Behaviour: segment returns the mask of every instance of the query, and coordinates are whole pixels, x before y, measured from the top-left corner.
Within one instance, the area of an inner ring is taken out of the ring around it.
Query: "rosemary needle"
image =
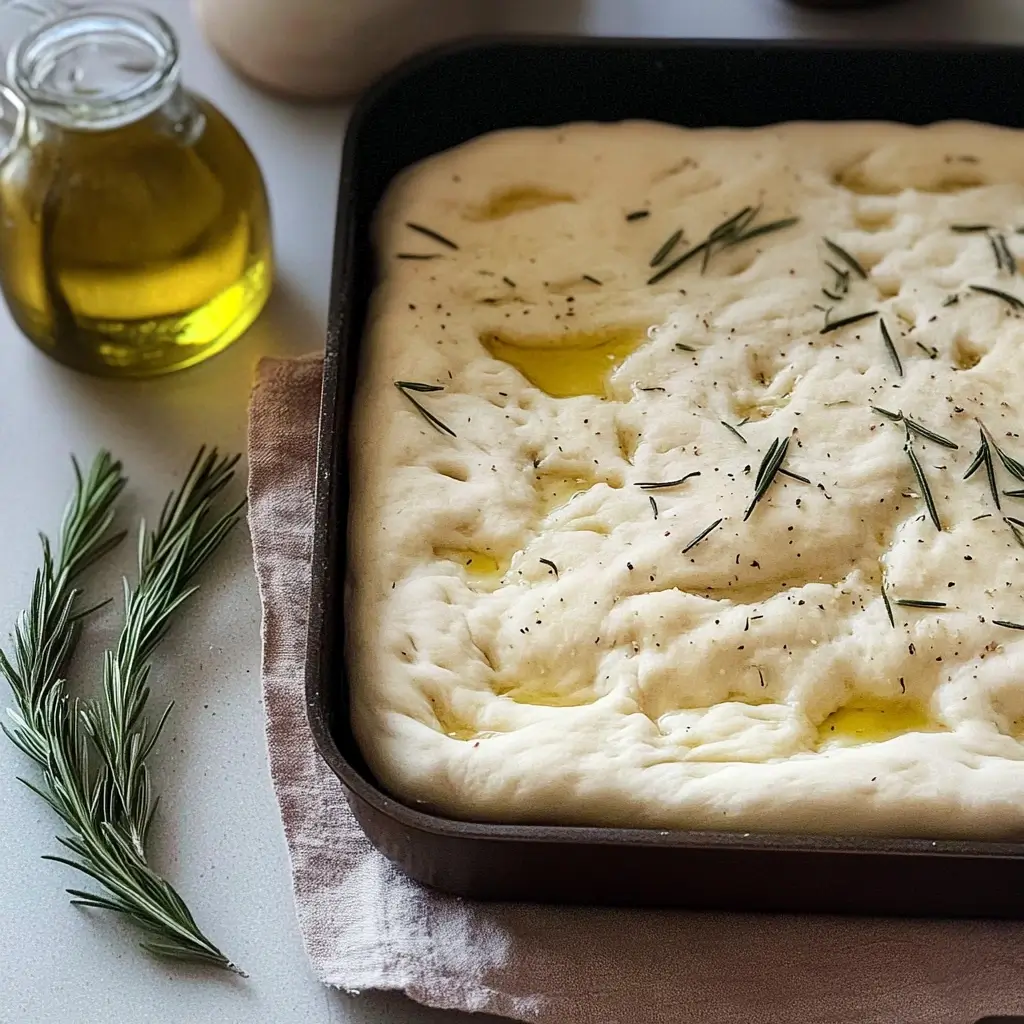
[[[881,594],[885,609],[892,628],[895,628],[895,622],[891,604],[883,584],[881,588]]]
[[[654,518],[656,521],[659,517],[659,512],[657,503],[653,495],[649,495],[649,500],[653,513]]]
[[[747,520],[760,500],[767,492],[779,470],[788,450],[789,438],[788,436],[780,441],[776,440],[765,455],[760,466],[755,484],[755,493],[744,514],[743,521]]]
[[[648,210],[637,210],[626,214],[625,218],[628,223],[647,218],[650,214]]]
[[[898,353],[895,347],[883,317],[879,321],[882,339],[885,345],[899,376],[903,377],[903,367]]]
[[[682,554],[687,553],[704,539],[715,529],[721,524],[724,518],[719,518],[706,528],[684,547]]]
[[[900,606],[928,609],[944,608],[947,607],[946,602],[925,600],[907,599],[896,599],[895,603]]]
[[[991,230],[991,225],[985,224],[955,224],[950,226],[950,230],[956,233],[979,233]]]
[[[993,624],[1006,628],[1017,630],[1024,630],[1024,624],[1021,624],[1005,620],[1000,620],[992,619]]]
[[[998,298],[1003,301],[1012,308],[1016,310],[1024,309],[1024,301],[1009,293],[998,289],[983,285],[969,284],[968,286],[971,290]]]
[[[1000,233],[996,236],[997,246],[1001,252],[1003,261],[1003,266],[1011,275],[1015,275],[1018,271],[1018,267],[1016,259],[1010,249],[1005,235]]]
[[[602,286],[602,281],[593,276],[589,274],[583,274],[581,279],[588,282],[598,286]]]
[[[823,335],[878,315],[878,310],[872,310],[849,316],[827,324],[818,332]]]
[[[925,476],[924,471],[914,451],[909,427],[907,427],[906,443],[904,447],[913,468],[921,492],[925,500],[930,517],[937,530],[941,532],[943,528],[935,504],[930,487]]]
[[[1004,517],[1004,522],[1009,526],[1014,537],[1019,546],[1024,547],[1024,522],[1010,517]]]
[[[438,232],[430,228],[414,222],[406,222],[406,227],[453,250],[458,250],[459,246],[450,239]]]
[[[866,280],[869,276],[861,263],[845,249],[826,237],[823,240],[827,247],[855,273],[862,279]]]
[[[426,421],[437,430],[453,437],[457,436],[453,430],[416,400],[410,392],[431,393],[445,390],[442,386],[425,384],[417,382],[395,381],[394,384],[399,391],[417,410]]]
[[[440,254],[435,253],[427,254],[404,252],[396,253],[396,258],[404,260],[425,261],[441,258]]]
[[[904,415],[901,411],[896,413],[874,405],[869,405],[871,409],[877,413],[894,422],[902,422],[908,431],[951,450],[958,450],[958,445],[922,424]]]
[[[719,422],[723,426],[737,437],[742,443],[747,444],[747,440],[736,427],[723,420]]]
[[[740,244],[749,240],[793,226],[799,221],[799,217],[789,217],[766,223],[751,229],[731,239],[727,244],[731,246]]]
[[[659,482],[655,481],[641,482],[634,484],[643,490],[654,490],[674,487],[679,485],[691,478],[696,477],[701,475],[700,471],[693,471],[680,478],[672,480]]]
[[[548,567],[554,574],[557,580],[559,576],[559,571],[557,565],[551,560],[544,558],[539,558],[539,562]]]
[[[1001,509],[1000,497],[995,475],[989,440],[984,429],[979,429],[980,441],[979,448],[963,478],[968,479],[980,468],[984,466],[990,491],[997,509]]]
[[[679,242],[682,237],[683,233],[682,229],[676,229],[658,249],[651,258],[649,265],[651,268],[659,266],[668,256]]]

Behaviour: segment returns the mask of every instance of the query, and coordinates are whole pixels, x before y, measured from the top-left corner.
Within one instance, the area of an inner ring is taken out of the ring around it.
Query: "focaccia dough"
[[[376,221],[381,278],[367,324],[353,423],[347,634],[354,729],[368,763],[386,788],[405,802],[458,818],[489,821],[964,837],[1020,837],[1024,820],[1024,632],[996,622],[1024,622],[1023,537],[1005,517],[1024,519],[1023,485],[989,448],[1001,507],[996,507],[984,465],[965,481],[983,426],[1004,455],[1024,461],[1024,321],[1012,303],[971,284],[1024,298],[1024,283],[1005,254],[1024,250],[1024,135],[986,125],[792,124],[753,130],[688,130],[648,122],[511,131],[485,136],[409,169],[390,189]],[[743,207],[759,207],[750,227],[798,216],[799,222],[695,258],[652,285],[651,256],[677,228],[685,233],[662,268]],[[905,446],[905,428],[871,407],[903,414],[959,446],[955,451],[915,434],[913,444],[943,529],[936,530]],[[744,521],[764,455],[785,437],[790,443],[780,473]],[[563,395],[585,382],[589,345],[604,345],[613,371],[597,394]],[[823,325],[872,310],[880,314],[824,334]],[[853,256],[868,274],[863,281],[824,238]],[[700,473],[677,486],[649,491],[636,486]],[[901,377],[881,335],[883,319],[904,369]],[[936,609],[902,605],[902,600],[943,602]],[[396,380],[440,388],[399,391]],[[457,249],[408,225],[439,233]],[[716,519],[720,525],[683,552]]]

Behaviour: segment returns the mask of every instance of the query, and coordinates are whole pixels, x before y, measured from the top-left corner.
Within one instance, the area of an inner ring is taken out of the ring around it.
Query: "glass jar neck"
[[[82,131],[108,131],[141,120],[167,104],[173,104],[180,93],[180,74],[177,41],[170,27],[158,16],[126,4],[81,7],[39,25],[14,47],[8,57],[8,76],[12,86],[27,107],[30,120]]]

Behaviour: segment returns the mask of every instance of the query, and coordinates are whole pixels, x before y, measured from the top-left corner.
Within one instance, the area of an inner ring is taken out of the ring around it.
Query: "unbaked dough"
[[[367,323],[352,427],[347,636],[354,731],[369,764],[386,789],[410,805],[469,820],[822,833],[1017,838],[1024,834],[1024,630],[1024,501],[1013,460],[1024,460],[1024,284],[1016,268],[1024,247],[1024,135],[983,125],[791,124],[755,129],[690,130],[646,122],[508,131],[482,137],[410,168],[391,187],[375,222],[380,279]],[[717,243],[652,284],[648,280],[745,208],[742,230],[800,218],[732,246]],[[909,453],[904,415],[957,448],[912,431],[911,442],[942,530],[937,529]],[[785,457],[747,518],[760,466],[788,438]],[[985,427],[998,509],[985,462],[966,480]],[[684,233],[655,269],[651,258],[678,229]],[[863,312],[865,319],[825,332],[823,328]]]

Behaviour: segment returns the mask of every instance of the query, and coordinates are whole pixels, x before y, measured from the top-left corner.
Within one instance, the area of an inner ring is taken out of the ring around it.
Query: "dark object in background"
[[[791,5],[812,8],[846,9],[883,6],[898,2],[898,0],[787,0]]]
[[[975,119],[1022,129],[1024,113],[1020,98],[1021,48],[977,45],[872,45],[801,42],[574,39],[509,40],[435,50],[404,64],[364,94],[350,120],[342,163],[325,361],[315,508],[306,681],[308,717],[320,753],[342,783],[349,805],[369,840],[407,875],[437,889],[473,899],[800,912],[1024,918],[1024,843],[479,823],[450,820],[404,804],[380,788],[364,762],[351,728],[349,683],[344,653],[349,415],[370,295],[376,283],[370,229],[376,206],[396,173],[428,156],[493,130],[577,121],[646,119],[690,126],[759,126],[787,120],[895,120],[917,125],[944,119]]]

